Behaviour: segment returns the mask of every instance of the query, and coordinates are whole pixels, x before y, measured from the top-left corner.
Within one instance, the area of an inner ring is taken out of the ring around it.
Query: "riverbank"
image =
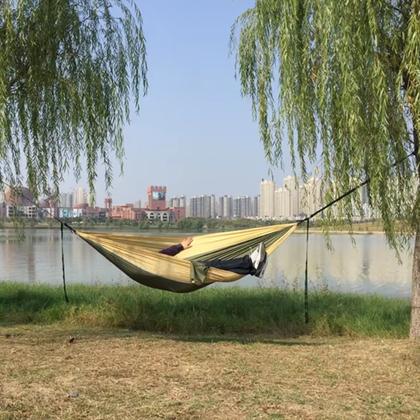
[[[70,219],[64,220],[75,229],[84,230],[118,231],[137,232],[172,232],[206,233],[237,230],[265,226],[282,223],[292,223],[296,222],[295,220],[287,221],[262,220],[248,219],[235,219],[231,220],[223,219],[213,219],[188,218],[180,220],[176,223],[168,223],[144,221],[114,220],[99,221],[89,220]],[[329,227],[329,233],[333,234],[338,233],[342,233],[346,234],[353,233],[384,233],[383,224],[379,221],[373,220],[371,221],[353,222],[351,228],[347,223],[333,225]],[[13,221],[5,219],[0,219],[0,229],[60,229],[60,225],[57,221],[50,219],[46,220],[20,219]],[[314,233],[320,233],[324,231],[319,221],[312,221],[310,227],[310,231]],[[297,233],[306,233],[306,224],[298,225]]]
[[[0,325],[6,326],[21,325],[41,325],[56,324],[75,327],[126,328],[154,333],[221,336],[232,335],[251,336],[260,334],[281,337],[295,337],[304,335],[313,337],[334,336],[388,338],[404,338],[409,335],[410,303],[405,299],[391,299],[377,296],[344,294],[317,291],[310,293],[309,302],[310,323],[304,324],[302,291],[252,288],[208,288],[189,294],[174,294],[138,286],[93,286],[73,285],[68,287],[69,305],[64,302],[62,289],[58,287],[12,283],[0,283]]]

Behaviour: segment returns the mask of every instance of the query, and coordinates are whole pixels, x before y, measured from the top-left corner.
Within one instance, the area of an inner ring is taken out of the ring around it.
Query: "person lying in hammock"
[[[243,257],[227,260],[219,260],[201,261],[206,266],[234,272],[243,275],[250,274],[259,277],[263,276],[267,263],[267,256],[264,244],[262,241],[253,252]],[[183,250],[190,247],[193,241],[193,237],[187,237],[180,243],[161,250],[158,252],[170,256],[174,256]]]

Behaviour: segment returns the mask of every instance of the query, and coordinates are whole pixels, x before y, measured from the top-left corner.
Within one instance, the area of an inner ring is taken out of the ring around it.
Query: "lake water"
[[[328,250],[324,237],[320,234],[311,234],[310,239],[308,268],[310,287],[314,289],[326,289],[343,292],[372,293],[386,296],[409,297],[411,292],[411,274],[412,254],[408,252],[401,255],[401,265],[397,259],[394,252],[388,248],[384,234],[354,235],[354,245],[348,235],[331,235],[333,251]],[[56,230],[40,229],[24,230],[24,237],[20,238],[23,232],[12,229],[0,229],[0,281],[13,281],[27,283],[61,284],[62,280],[60,231]],[[64,237],[64,246],[66,266],[66,278],[69,285],[73,283],[126,285],[135,283],[91,247],[74,235],[67,231]],[[305,234],[293,234],[271,257],[263,280],[248,275],[238,282],[229,284],[241,287],[266,287],[303,288],[305,263]],[[213,287],[224,287],[224,285],[214,285]]]

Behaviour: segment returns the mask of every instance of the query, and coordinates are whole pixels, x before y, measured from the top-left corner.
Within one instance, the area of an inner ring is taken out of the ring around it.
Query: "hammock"
[[[190,292],[217,282],[232,282],[240,279],[243,275],[220,269],[206,267],[202,262],[218,259],[226,260],[243,256],[250,253],[260,242],[264,242],[268,256],[295,230],[297,224],[293,223],[227,232],[201,235],[194,237],[193,245],[173,257],[159,253],[160,250],[176,243],[180,243],[184,237],[173,236],[167,237],[150,237],[136,235],[74,231],[78,235],[125,273],[134,280],[149,287],[176,292]]]

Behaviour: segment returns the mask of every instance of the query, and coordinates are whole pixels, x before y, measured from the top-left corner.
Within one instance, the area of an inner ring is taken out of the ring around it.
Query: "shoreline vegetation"
[[[161,222],[153,223],[146,221],[112,220],[98,221],[94,219],[80,219],[79,218],[62,220],[68,223],[76,229],[113,230],[117,229],[124,231],[163,231],[208,233],[266,226],[281,223],[292,223],[296,221],[281,221],[245,219],[236,219],[232,220],[216,219],[189,218],[183,219],[175,223],[163,223]],[[383,224],[378,220],[372,220],[370,221],[354,222],[352,227],[345,223],[336,225],[329,227],[329,234],[367,234],[384,233]],[[41,221],[24,219],[16,219],[12,220],[0,219],[0,229],[14,229],[18,228],[31,229],[60,229],[60,224],[54,220],[45,220]],[[323,233],[323,227],[319,221],[315,221],[310,223],[310,233]],[[306,233],[306,228],[303,224],[296,229],[296,233]]]
[[[189,294],[177,294],[151,289],[137,285],[129,286],[105,286],[67,285],[70,304],[64,301],[62,287],[2,282],[0,286],[0,326],[27,325],[57,325],[81,328],[125,328],[153,333],[166,334],[222,336],[245,336],[264,335],[289,338],[303,336],[317,337],[404,338],[408,336],[410,316],[410,303],[408,299],[379,297],[375,295],[342,294],[325,291],[311,292],[309,296],[309,324],[304,324],[304,300],[302,291],[274,289],[245,289],[234,287],[208,288]]]

